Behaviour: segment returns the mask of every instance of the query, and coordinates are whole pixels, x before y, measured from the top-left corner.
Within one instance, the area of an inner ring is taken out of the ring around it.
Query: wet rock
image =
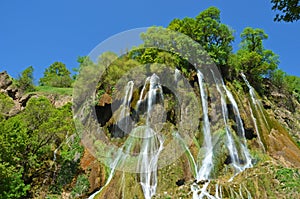
[[[179,179],[181,180],[176,181],[176,185],[179,186],[180,186],[184,185],[185,181],[184,179]]]
[[[251,140],[258,137],[257,136],[255,133],[253,128],[245,128],[245,135],[246,139]]]
[[[224,164],[228,165],[232,163],[232,160],[230,156],[228,155],[224,163]]]
[[[199,180],[201,181],[194,180],[194,184],[195,183],[199,185],[202,185],[210,181],[206,179],[207,180]]]

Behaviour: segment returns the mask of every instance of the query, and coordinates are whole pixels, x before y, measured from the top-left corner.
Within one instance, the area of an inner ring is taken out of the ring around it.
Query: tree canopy
[[[16,81],[17,86],[21,91],[22,92],[27,92],[34,91],[33,76],[33,72],[34,70],[32,66],[30,66],[24,70]]]
[[[280,21],[291,22],[298,21],[300,18],[300,4],[299,0],[271,0],[271,1],[273,5],[272,9],[280,13],[277,13],[274,19],[274,21]]]
[[[34,186],[38,185],[41,177],[52,172],[50,162],[53,158],[53,148],[57,148],[63,140],[67,134],[74,132],[74,126],[72,120],[71,105],[66,105],[60,109],[56,109],[47,98],[43,97],[38,98],[32,98],[28,101],[26,109],[21,113],[4,121],[0,122],[0,145],[1,149],[0,158],[0,181],[0,198],[18,198],[28,196],[29,187],[33,191],[35,190]]]
[[[250,27],[246,27],[241,34],[241,45],[240,43],[241,48],[236,53],[231,56],[231,64],[237,72],[241,72],[245,73],[250,80],[253,85],[260,85],[262,78],[267,76],[273,71],[277,68],[279,61],[278,56],[273,51],[264,48],[263,44],[263,40],[267,39],[268,35],[261,29],[255,29]]]
[[[224,66],[227,62],[229,56],[232,50],[231,44],[234,39],[233,34],[233,30],[226,25],[221,23],[220,14],[220,10],[215,7],[211,7],[199,13],[199,15],[194,18],[189,18],[187,17],[181,20],[179,19],[175,19],[169,24],[168,28],[185,34],[189,36],[194,40],[200,44],[208,53],[214,61],[218,66]]]
[[[72,82],[72,78],[70,76],[71,73],[70,72],[62,62],[55,62],[52,64],[45,70],[44,75],[39,81],[40,85],[43,86],[62,87],[71,87]]]

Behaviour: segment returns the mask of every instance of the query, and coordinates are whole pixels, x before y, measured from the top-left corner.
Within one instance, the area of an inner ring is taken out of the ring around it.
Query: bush
[[[16,85],[21,91],[22,92],[30,92],[35,90],[35,88],[33,82],[33,70],[34,70],[32,66],[26,68],[19,77],[16,81]]]

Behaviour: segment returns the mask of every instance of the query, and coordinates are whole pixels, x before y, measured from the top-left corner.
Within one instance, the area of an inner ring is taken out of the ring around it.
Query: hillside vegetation
[[[188,60],[177,53],[147,47],[158,41],[162,41],[164,48],[171,49],[176,45],[184,45],[186,41],[180,40],[169,43],[164,43],[166,35],[161,27],[152,27],[142,34],[143,45],[132,49],[120,57],[111,52],[104,52],[95,64],[88,56],[78,58],[78,72],[73,76],[63,63],[55,62],[46,69],[37,86],[33,84],[33,66],[25,69],[18,78],[14,79],[5,72],[0,73],[0,198],[10,199],[27,198],[86,198],[103,187],[103,190],[94,198],[144,198],[143,191],[140,185],[140,174],[117,171],[113,172],[102,162],[107,153],[95,157],[95,151],[91,151],[82,140],[85,128],[75,122],[73,112],[77,111],[76,106],[86,103],[85,95],[78,96],[73,103],[73,89],[82,90],[91,86],[94,79],[83,79],[91,77],[99,70],[104,70],[104,75],[96,83],[92,110],[82,110],[84,116],[95,113],[98,122],[103,129],[108,140],[118,147],[124,144],[129,136],[121,129],[116,128],[118,121],[111,111],[115,105],[117,114],[126,96],[121,94],[127,83],[121,78],[125,76],[134,77],[144,83],[146,76],[139,76],[141,71],[151,76],[154,72],[160,75],[167,71],[159,64],[166,64],[173,73],[177,69],[190,85],[191,89],[186,95],[185,103],[190,103],[194,98],[201,99],[198,71]],[[214,146],[217,157],[213,161],[216,166],[211,173],[212,179],[208,187],[211,195],[216,195],[219,189],[224,198],[300,198],[300,77],[290,75],[278,69],[279,55],[264,46],[264,41],[269,37],[262,29],[246,27],[240,35],[241,39],[240,48],[235,54],[231,49],[234,38],[232,29],[221,21],[219,8],[211,7],[193,18],[173,19],[166,29],[185,34],[202,46],[198,53],[204,52],[208,54],[220,72],[226,87],[232,94],[237,103],[246,137],[245,142],[249,149],[252,166],[237,174],[233,180],[229,180],[234,172],[229,154],[222,139],[227,135],[221,119],[216,121],[212,127],[213,135],[219,138]],[[158,185],[156,193],[152,198],[192,198],[191,187],[196,183],[190,158],[199,152],[202,156],[201,145],[205,139],[202,130],[204,124],[200,124],[193,133],[195,135],[189,148],[190,154],[186,152],[171,164],[158,171]],[[164,107],[166,114],[162,132],[167,138],[172,137],[171,133],[177,128],[180,122],[177,112],[180,106],[173,92],[162,86]],[[129,115],[141,124],[148,123],[133,110],[138,105],[143,84],[133,92],[129,105]],[[234,119],[234,112],[227,96],[225,103],[228,107],[228,127],[233,133],[238,131]],[[209,119],[212,120],[214,114],[221,118],[220,114],[212,112],[217,103],[221,104],[222,99],[208,98],[209,108]],[[248,85],[244,80],[242,73],[246,76],[249,82],[253,86],[259,102],[253,103]],[[216,87],[216,83],[206,91],[211,94]],[[235,133],[233,139],[238,143],[240,137]],[[189,123],[204,120],[199,116]],[[93,126],[92,121],[85,121],[88,127]],[[132,70],[143,64],[146,66],[142,69]],[[193,110],[201,115],[205,115],[202,110]],[[97,146],[100,152],[103,146],[100,142]],[[183,84],[184,80],[178,80],[178,85]],[[261,104],[260,109],[256,108],[257,104]],[[199,181],[199,186],[206,183]],[[252,113],[256,120],[250,117]],[[111,183],[106,184],[109,178]]]

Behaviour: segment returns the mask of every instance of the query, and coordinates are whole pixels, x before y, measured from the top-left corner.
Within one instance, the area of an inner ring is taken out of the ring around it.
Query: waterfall
[[[132,98],[133,88],[134,84],[133,81],[129,81],[126,86],[124,90],[124,94],[125,94],[122,104],[120,107],[120,113],[118,116],[117,124],[125,133],[129,133],[129,127],[128,129],[129,123],[129,118],[127,117],[129,113],[130,102]],[[128,144],[127,142],[120,148],[119,148],[115,156],[109,157],[110,162],[109,166],[111,169],[110,173],[107,180],[106,181],[105,185],[99,190],[90,196],[88,199],[92,199],[98,194],[109,184],[113,177],[115,173],[117,166],[125,161],[129,154],[131,149],[131,143]],[[124,155],[123,149],[127,146],[125,154]]]
[[[164,147],[164,137],[156,129],[157,125],[161,122],[159,116],[164,101],[163,90],[158,76],[154,73],[151,77],[147,77],[137,99],[136,111],[139,115],[140,121],[133,125],[133,130],[129,129],[130,110],[134,87],[134,82],[130,80],[124,88],[124,97],[117,116],[116,123],[125,133],[129,134],[122,146],[117,149],[112,149],[109,157],[109,166],[111,170],[104,186],[98,191],[88,198],[92,199],[98,194],[111,182],[118,168],[123,169],[126,161],[129,157],[129,153],[135,153],[133,160],[137,163],[132,165],[138,174],[142,191],[145,199],[151,199],[156,193],[158,182],[158,163],[159,157]],[[209,111],[208,94],[204,76],[199,69],[197,73],[203,116],[202,130],[204,139],[201,150],[199,149],[197,158],[194,157],[188,145],[178,132],[173,133],[174,138],[178,140],[180,145],[184,148],[195,178],[195,182],[190,186],[193,199],[200,199],[205,198],[218,199],[222,198],[222,187],[218,184],[214,184],[215,193],[211,194],[211,188],[213,181],[210,181],[212,171],[215,166],[213,160],[217,153],[214,154],[212,127],[209,118]],[[252,166],[250,153],[247,147],[247,141],[245,135],[245,131],[238,107],[237,103],[232,94],[227,88],[223,81],[216,78],[211,70],[218,96],[220,97],[222,120],[224,124],[225,136],[225,144],[228,149],[234,171],[234,175],[230,180],[239,173]],[[230,126],[229,115],[226,100],[232,104],[237,130],[237,137],[232,131]],[[181,72],[175,68],[174,80],[177,84]],[[258,104],[258,100],[256,100],[254,91],[252,89],[250,93],[253,104]],[[125,197],[125,184],[122,185],[122,196]],[[125,183],[125,174],[123,170],[123,174],[120,180]],[[252,117],[256,120],[251,110]],[[239,194],[243,198],[241,190]],[[258,132],[257,125],[255,130]]]
[[[250,84],[246,77],[243,73],[241,73],[242,77],[246,84],[249,89],[249,94],[250,92],[251,99],[256,108],[258,108],[258,109],[263,117],[263,119],[266,125],[269,127],[269,125],[263,112],[262,104],[261,103],[256,94],[254,89]]]
[[[144,87],[141,93],[140,100],[142,100],[142,96],[144,93],[144,89],[149,81],[150,82],[149,88],[147,96],[147,106],[146,125],[146,129],[145,129],[142,143],[142,147],[139,160],[140,170],[140,182],[144,193],[145,199],[150,199],[156,193],[157,181],[157,174],[158,164],[157,166],[159,155],[163,148],[163,138],[159,135],[150,127],[151,123],[151,117],[157,117],[154,115],[152,116],[152,110],[156,103],[157,93],[159,92],[162,97],[162,88],[159,82],[159,77],[155,74],[153,74],[148,82],[146,79]]]
[[[205,152],[205,156],[201,163],[201,168],[198,159],[197,163],[199,164],[195,164],[195,161],[190,151],[187,147],[185,147],[190,157],[192,164],[194,164],[194,167],[196,171],[196,181],[191,186],[191,191],[193,195],[193,199],[201,199],[205,196],[208,198],[215,198],[214,196],[210,195],[209,191],[207,190],[208,186],[210,183],[209,179],[210,173],[213,167],[213,151],[212,138],[210,128],[210,123],[208,113],[208,98],[207,94],[205,90],[204,79],[204,77],[200,70],[197,70],[197,74],[200,94],[201,98],[202,109],[203,115],[203,128],[204,142],[203,144]],[[201,189],[200,187],[196,182],[198,182],[201,181],[205,182]],[[198,156],[199,159],[200,154],[200,150]]]
[[[111,160],[110,166],[111,170],[107,180],[106,181],[105,185],[98,190],[98,191],[94,193],[90,196],[89,197],[88,199],[94,199],[94,197],[98,194],[109,184],[113,177],[115,173],[116,168],[120,162],[121,160],[126,158],[126,154],[125,156],[121,156],[123,155],[123,151],[121,150],[124,148],[120,148],[117,152],[117,154],[115,158]]]
[[[194,177],[197,179],[197,177],[198,167],[194,158],[189,148],[178,132],[174,132],[173,135],[179,142],[179,143],[184,149],[187,154],[190,165],[190,166],[193,170]]]
[[[179,80],[181,73],[180,75],[180,70],[176,68],[175,69],[174,76],[174,80],[176,84],[177,84]]]
[[[248,149],[243,124],[238,107],[238,106],[232,94],[227,88],[223,81],[224,80],[221,80],[221,84],[224,90],[227,97],[232,105],[235,117],[235,121],[237,126],[237,132],[240,138],[238,143],[240,147],[240,154],[233,139],[232,134],[228,125],[228,112],[224,94],[221,90],[217,81],[214,75],[213,71],[211,71],[213,75],[215,83],[216,83],[216,87],[221,96],[221,100],[223,117],[226,133],[228,144],[227,146],[232,160],[233,165],[236,169],[236,175],[246,169],[252,167],[252,161],[251,156]],[[240,163],[242,159],[244,162]],[[232,180],[234,176],[230,179],[231,180]]]
[[[252,103],[256,109],[258,109],[263,117],[265,123],[268,127],[268,123],[262,110],[262,106],[256,95],[254,88],[252,87],[246,77],[242,72],[241,75],[246,84],[249,89],[249,93],[251,98]],[[254,123],[254,125],[258,138],[259,143],[265,153],[265,148],[263,143],[262,142],[259,130],[257,124],[257,120],[253,113],[251,105],[250,107],[251,117]]]
[[[221,186],[217,184],[215,186],[215,197],[216,199],[220,199],[223,198],[222,195],[222,186]]]
[[[243,124],[238,107],[238,106],[231,92],[228,90],[223,81],[222,80],[222,84],[228,98],[233,107],[234,112],[235,116],[235,120],[237,125],[237,132],[240,138],[240,144],[242,152],[243,157],[244,155],[245,160],[245,164],[243,169],[252,167],[252,163],[251,158],[249,151],[247,147],[247,143],[245,135],[245,131],[243,125]]]
[[[159,154],[163,149],[163,145],[164,141],[161,135],[153,130],[153,118],[156,118],[157,111],[156,108],[160,102],[163,102],[163,91],[159,81],[159,77],[155,74],[154,74],[146,79],[142,89],[140,95],[137,105],[137,112],[143,112],[143,110],[139,110],[141,102],[147,101],[147,107],[145,117],[146,124],[143,126],[137,126],[132,130],[130,135],[126,140],[122,147],[120,148],[115,156],[108,158],[112,159],[110,165],[111,171],[105,185],[98,191],[88,198],[92,199],[108,185],[113,178],[116,168],[124,165],[129,154],[133,152],[135,148],[140,148],[137,159],[136,170],[140,176],[140,182],[145,199],[151,199],[155,195],[157,186],[157,174]],[[126,133],[130,133],[128,128],[129,122],[123,118],[128,118],[130,104],[132,97],[134,83],[129,80],[124,90],[124,97],[122,105],[120,107],[120,113],[118,116],[117,125]],[[159,103],[156,99],[160,99]]]
[[[233,137],[232,133],[228,124],[228,119],[229,121],[228,115],[228,111],[226,101],[226,97],[225,99],[224,93],[221,89],[219,85],[220,84],[215,77],[214,73],[215,72],[211,71],[214,79],[217,90],[219,92],[221,99],[221,103],[223,119],[225,127],[226,134],[227,140],[227,149],[228,147],[230,157],[232,162],[232,166],[233,166],[235,170],[235,174],[234,175],[230,180],[231,181],[235,175],[236,175],[244,170],[246,168],[239,162],[243,159],[240,156],[234,140]],[[221,79],[221,84],[223,87],[225,86],[222,80]]]
[[[200,168],[197,172],[197,178],[196,176],[197,181],[204,180],[208,179],[212,168],[213,166],[213,150],[212,139],[210,129],[210,123],[208,115],[208,104],[206,90],[205,92],[204,79],[203,74],[198,69],[197,74],[198,80],[201,98],[202,107],[203,113],[203,125],[204,141],[205,153],[205,157],[202,162],[202,166]]]
[[[118,116],[117,122],[117,126],[126,134],[130,133],[130,124],[129,126],[130,121],[131,121],[129,116],[130,112],[130,104],[132,97],[134,83],[133,81],[129,81],[126,86],[124,91],[125,93],[122,104],[120,108],[120,113]]]
[[[144,95],[146,88],[146,87],[149,83],[150,81],[150,77],[147,77],[144,85],[143,86],[143,87],[140,94],[139,100],[137,101],[137,105],[136,109],[138,109],[140,104],[141,103],[143,98],[145,94]]]

